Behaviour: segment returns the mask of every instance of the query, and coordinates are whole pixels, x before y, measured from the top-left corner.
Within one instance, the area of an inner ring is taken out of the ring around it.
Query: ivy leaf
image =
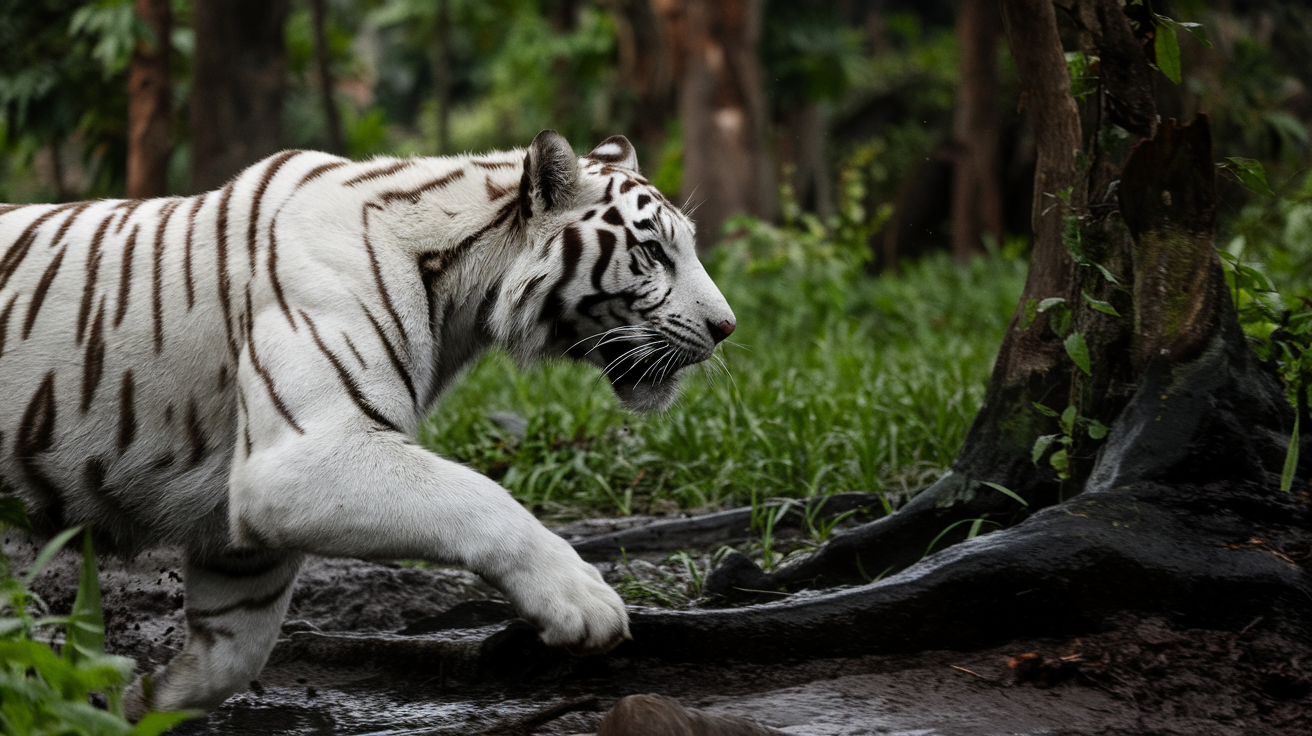
[[[1114,285],[1119,285],[1119,280],[1104,266],[1102,264],[1094,263],[1094,267],[1100,272],[1107,281]]]
[[[1108,427],[1097,420],[1090,419],[1087,430],[1088,435],[1091,439],[1098,440],[1102,439],[1108,434]]]
[[[1089,306],[1097,311],[1117,317],[1121,316],[1115,308],[1108,302],[1099,300],[1094,298],[1086,291],[1082,293],[1084,299]]]
[[[1072,434],[1077,416],[1077,408],[1073,405],[1069,405],[1063,412],[1060,418],[1060,426],[1064,434],[1068,435]]]
[[[1035,442],[1032,451],[1032,462],[1036,466],[1047,450],[1060,436],[1056,434],[1039,436]]]
[[[1212,44],[1207,35],[1205,27],[1201,24],[1197,23],[1177,21],[1171,18],[1159,14],[1155,14],[1159,25],[1166,25],[1176,29],[1182,29],[1191,33],[1199,43],[1208,48],[1212,48]]]
[[[1159,14],[1154,46],[1156,57],[1156,63],[1160,71],[1176,84],[1180,84],[1182,80],[1182,73],[1180,59],[1180,51],[1174,22],[1167,23]]]
[[[1064,342],[1064,346],[1067,353],[1075,364],[1087,375],[1091,375],[1091,365],[1089,353],[1087,345],[1081,333],[1076,332],[1068,336]]]
[[[1226,163],[1218,165],[1225,171],[1230,174],[1244,187],[1256,193],[1271,197],[1276,197],[1267,181],[1264,167],[1262,163],[1255,159],[1240,157],[1226,157]]]
[[[1063,297],[1050,297],[1042,300],[1038,303],[1037,312],[1042,313],[1058,305],[1064,305],[1066,301]]]
[[[1049,460],[1051,467],[1058,472],[1060,478],[1065,479],[1069,477],[1069,457],[1067,449],[1063,448],[1054,453]]]
[[[1053,409],[1037,402],[1033,402],[1033,407],[1046,417],[1056,417],[1060,415]]]

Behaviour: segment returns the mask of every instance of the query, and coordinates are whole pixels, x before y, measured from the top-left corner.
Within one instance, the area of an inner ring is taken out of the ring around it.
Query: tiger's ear
[[[520,190],[520,211],[527,220],[534,212],[551,213],[570,207],[578,190],[579,166],[575,153],[566,139],[554,130],[543,130],[533,140],[526,155]]]
[[[635,172],[639,172],[639,166],[635,149],[625,136],[615,135],[606,139],[590,152],[585,158],[589,160],[631,169]]]

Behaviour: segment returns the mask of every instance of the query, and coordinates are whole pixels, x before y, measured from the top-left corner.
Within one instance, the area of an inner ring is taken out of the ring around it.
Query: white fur
[[[598,573],[490,479],[414,444],[416,425],[465,364],[488,347],[500,344],[524,361],[567,351],[562,332],[573,330],[595,347],[606,329],[637,324],[663,363],[638,365],[650,379],[617,378],[616,391],[634,409],[662,406],[672,398],[678,368],[708,357],[715,344],[704,325],[732,322],[732,313],[696,259],[691,222],[657,196],[633,170],[584,158],[551,170],[554,202],[536,179],[529,190],[532,217],[504,216],[518,200],[525,150],[489,155],[350,163],[307,151],[258,164],[235,178],[229,191],[203,194],[187,252],[188,216],[196,199],[144,201],[130,213],[118,200],[91,203],[53,240],[72,212],[50,216],[21,260],[15,245],[49,205],[0,213],[0,307],[9,306],[0,362],[0,483],[27,500],[35,516],[67,524],[92,522],[106,542],[126,551],[152,545],[177,545],[189,551],[186,578],[190,631],[185,649],[168,667],[144,679],[131,694],[132,709],[212,707],[257,674],[275,640],[301,554],[420,559],[464,565],[499,587],[548,644],[601,652],[628,636],[626,609]],[[609,293],[634,287],[633,264],[645,263],[639,298],[583,313],[606,227],[619,241],[600,282]],[[651,216],[671,267],[627,249],[624,229],[600,222],[610,206],[628,223]],[[93,363],[91,325],[102,308],[103,367],[87,412],[80,407]],[[573,225],[582,248],[572,279],[564,280],[563,237]],[[563,140],[543,133],[528,155],[561,154]],[[426,290],[419,265],[454,258]],[[558,321],[541,319],[552,294],[565,306]],[[450,174],[449,183],[405,198],[384,193],[419,189]],[[388,351],[389,343],[415,388],[413,401]],[[261,187],[253,253],[247,245],[256,193]],[[155,284],[159,284],[162,349],[156,351]],[[40,389],[48,379],[54,401],[43,405]],[[390,311],[380,293],[375,267],[386,285]],[[88,297],[91,311],[79,332],[79,316]],[[227,322],[219,272],[226,273]],[[340,374],[344,370],[357,387],[355,398]],[[41,288],[47,289],[39,311],[31,308]],[[188,258],[195,303],[188,305]],[[158,222],[171,210],[156,249]],[[307,173],[336,164],[301,186]],[[604,366],[598,351],[582,356]]]

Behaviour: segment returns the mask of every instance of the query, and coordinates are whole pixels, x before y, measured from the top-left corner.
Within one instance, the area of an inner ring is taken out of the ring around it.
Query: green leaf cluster
[[[91,530],[78,527],[62,532],[43,547],[27,571],[20,577],[12,573],[9,559],[0,553],[0,733],[11,736],[155,736],[193,715],[189,713],[149,713],[134,725],[123,718],[122,692],[131,679],[134,666],[133,660],[104,653],[104,624]],[[42,601],[29,589],[32,582],[45,568],[56,554],[80,532],[83,540],[80,580],[72,612],[66,616],[49,615]],[[0,526],[26,527],[26,514],[17,498],[0,496]],[[61,629],[64,640],[59,654],[43,640],[53,639]],[[107,707],[98,707],[91,702],[93,694],[103,696]]]

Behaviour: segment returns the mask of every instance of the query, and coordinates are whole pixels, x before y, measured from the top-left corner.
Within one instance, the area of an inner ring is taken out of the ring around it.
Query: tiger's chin
[[[623,379],[612,379],[612,389],[622,405],[628,410],[637,413],[647,413],[659,411],[668,408],[678,396],[679,388],[679,378],[676,371],[658,381],[635,381]]]

